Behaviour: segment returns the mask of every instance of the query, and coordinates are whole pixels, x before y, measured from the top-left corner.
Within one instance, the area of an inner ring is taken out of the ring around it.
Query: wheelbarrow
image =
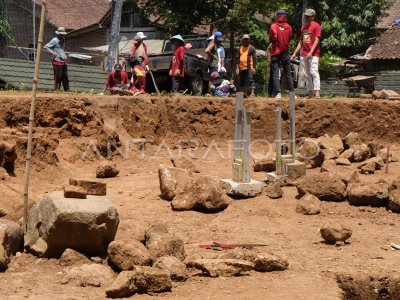
[[[378,78],[375,76],[370,76],[359,75],[355,76],[349,77],[343,80],[345,85],[349,87],[350,90],[356,89],[357,91],[361,91],[361,88],[364,88],[364,93],[367,94],[373,94],[371,93],[375,90],[374,81]]]

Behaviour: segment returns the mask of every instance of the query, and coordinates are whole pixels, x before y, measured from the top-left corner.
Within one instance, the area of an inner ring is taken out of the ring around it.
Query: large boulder
[[[173,210],[183,211],[186,210],[192,210],[202,212],[218,212],[223,210],[228,207],[230,200],[223,190],[219,181],[209,176],[196,176],[191,183],[186,189],[178,193],[174,198],[171,203]]]
[[[111,162],[104,160],[106,161],[102,161],[96,170],[96,177],[99,178],[109,178],[116,177],[119,173],[120,172],[117,168],[115,163]]]
[[[120,273],[111,286],[107,288],[106,293],[107,297],[112,298],[120,298],[132,296],[136,293],[158,293],[171,291],[172,287],[172,282],[168,272],[167,271],[156,268],[140,266],[131,271],[124,271]]]
[[[193,268],[201,270],[205,276],[215,277],[224,276],[222,277],[238,276],[243,275],[247,272],[254,269],[254,264],[250,262],[245,260],[233,259],[199,259],[188,262],[187,266]]]
[[[118,269],[123,271],[132,270],[137,266],[150,266],[152,262],[149,251],[146,248],[141,242],[131,239],[125,239],[111,242],[108,247],[108,256],[110,260]]]
[[[244,260],[250,262],[254,264],[254,270],[260,272],[266,272],[283,271],[287,269],[289,265],[288,260],[272,253],[265,253],[259,254],[252,250],[241,248],[236,248],[234,249],[228,250],[219,255],[218,258],[223,259],[229,259]]]
[[[322,172],[322,173],[306,176],[298,181],[297,189],[300,197],[301,197],[308,193],[314,195],[319,199],[325,201],[333,201],[337,202],[346,200],[347,193],[346,190],[346,186],[343,182],[340,177],[333,173],[329,172]]]
[[[178,193],[187,189],[187,186],[191,185],[193,180],[193,173],[190,171],[185,169],[170,167],[164,165],[160,165],[158,170],[161,196],[164,200],[172,201],[176,195]]]
[[[299,200],[296,206],[296,212],[306,215],[315,215],[320,213],[321,206],[321,202],[316,196],[309,194],[307,194],[302,197]]]
[[[314,139],[305,139],[298,149],[297,157],[300,161],[304,162],[312,168],[315,168],[320,167],[325,159],[324,153],[321,150],[318,140]]]
[[[168,231],[167,227],[163,224],[155,224],[149,228],[146,232],[146,246],[154,262],[158,258],[165,256],[173,256],[177,258],[182,261],[185,259],[186,255],[182,239],[178,238]]]
[[[337,224],[329,224],[319,229],[321,230],[320,231],[321,235],[325,241],[329,243],[334,244],[338,242],[344,242],[351,237],[352,233],[352,230],[346,226],[344,226]]]
[[[364,144],[359,144],[361,145],[355,145],[351,148],[354,149],[353,157],[353,161],[356,162],[361,162],[371,157],[371,151],[368,147],[368,146]]]
[[[389,198],[388,184],[381,183],[367,184],[360,183],[356,184],[352,184],[348,186],[348,195],[349,201],[352,205],[361,206],[366,206],[383,207],[387,206]]]
[[[55,192],[45,195],[41,201],[34,205],[29,215],[28,221],[27,232],[25,236],[25,249],[37,255],[45,257],[60,257],[67,247],[73,249],[85,254],[95,256],[107,253],[108,244],[113,241],[119,224],[119,216],[117,210],[110,201],[103,197],[95,196],[87,196],[86,200],[71,198],[64,198],[63,192]]]
[[[89,286],[96,287],[107,286],[111,284],[115,280],[116,276],[110,268],[103,265],[97,264],[85,264],[78,267],[74,267],[70,270],[69,270],[64,279],[62,283],[72,283],[78,286],[86,287]]]
[[[16,223],[5,219],[1,219],[0,222],[0,271],[4,271],[7,267],[10,261],[10,257],[23,249],[23,231],[21,227]]]
[[[195,173],[200,173],[200,169],[199,168],[192,159],[188,158],[184,156],[178,156],[180,157],[175,157],[171,158],[171,161],[174,167],[177,168],[186,169]]]
[[[337,134],[331,137],[327,134],[326,134],[323,136],[318,138],[318,139],[321,149],[332,149],[340,153],[343,152],[344,148],[344,144],[343,144],[342,140],[338,134],[337,136]]]
[[[172,280],[175,281],[185,281],[188,277],[186,266],[182,261],[173,256],[165,256],[159,258],[154,262],[153,267],[168,271]]]
[[[361,145],[362,143],[362,142],[358,134],[359,133],[350,132],[348,135],[343,138],[343,141],[345,149],[353,148],[353,146],[357,145]]]
[[[329,160],[324,162],[323,166],[320,171],[323,172],[329,172],[341,178],[342,181],[347,185],[351,183],[356,183],[360,181],[359,175],[357,171],[354,170],[350,167],[334,165],[334,161],[333,160]]]
[[[398,213],[400,213],[400,177],[395,180],[392,183],[389,187],[388,190],[389,190],[389,194],[388,209],[389,209],[393,212]]]

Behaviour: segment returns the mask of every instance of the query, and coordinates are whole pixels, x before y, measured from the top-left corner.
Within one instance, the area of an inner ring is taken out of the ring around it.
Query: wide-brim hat
[[[176,36],[172,36],[170,39],[170,41],[174,40],[178,40],[179,41],[183,44],[185,44],[185,42],[182,36],[180,35],[174,35]]]
[[[64,27],[58,27],[58,29],[54,32],[58,35],[66,35],[67,33]]]
[[[147,36],[145,36],[143,32],[139,32],[135,35],[134,40],[141,40],[147,38]]]

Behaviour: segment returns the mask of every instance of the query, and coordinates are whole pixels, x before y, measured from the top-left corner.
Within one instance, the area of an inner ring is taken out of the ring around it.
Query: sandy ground
[[[342,299],[342,292],[336,281],[336,275],[342,273],[364,272],[371,274],[390,274],[398,272],[400,252],[389,249],[390,242],[400,243],[400,215],[391,213],[384,208],[355,207],[345,203],[323,202],[320,216],[305,216],[295,212],[297,190],[293,187],[284,187],[284,198],[275,201],[263,194],[255,199],[233,200],[225,211],[215,214],[204,214],[196,212],[173,212],[169,202],[160,199],[157,169],[160,163],[170,164],[169,154],[178,155],[178,149],[173,149],[177,140],[198,138],[202,146],[195,152],[182,151],[184,155],[194,155],[202,173],[223,178],[231,178],[231,162],[228,140],[233,133],[233,100],[217,101],[188,97],[178,100],[150,98],[132,100],[104,97],[49,95],[39,96],[38,115],[47,115],[75,101],[80,102],[89,100],[94,104],[88,108],[95,111],[94,118],[104,123],[97,124],[92,120],[79,137],[69,133],[68,128],[42,137],[47,141],[57,138],[58,144],[54,149],[59,161],[55,164],[36,164],[32,170],[30,190],[32,202],[39,200],[44,193],[62,189],[70,177],[95,178],[95,170],[99,162],[94,153],[81,157],[91,140],[101,134],[96,128],[105,126],[118,132],[121,140],[142,138],[156,140],[141,152],[135,143],[128,149],[123,145],[125,158],[115,154],[113,159],[121,171],[118,177],[104,180],[107,184],[107,197],[117,206],[121,219],[117,238],[132,238],[135,228],[141,228],[160,220],[166,222],[171,231],[184,240],[187,255],[214,251],[198,249],[198,245],[216,240],[232,243],[261,243],[269,245],[256,251],[270,251],[288,258],[290,265],[288,270],[283,272],[261,273],[252,272],[245,276],[230,278],[191,277],[186,283],[175,283],[172,292],[158,295],[134,295],[134,299]],[[395,138],[399,136],[400,130],[391,122],[400,117],[398,103],[340,99],[316,101],[303,100],[297,103],[299,136],[318,136],[324,133],[344,135],[351,131],[359,132],[366,141],[375,140],[392,146],[396,155],[400,156]],[[48,260],[37,258],[28,254],[13,258],[8,270],[0,275],[0,299],[105,299],[105,288],[76,287],[59,283],[67,268],[58,265],[55,259]],[[270,100],[258,99],[248,104],[253,110],[253,138],[265,137],[273,142],[273,110],[276,103]],[[24,95],[6,95],[0,92],[0,128],[21,130],[27,120],[20,120],[15,124],[7,124],[6,119],[29,110],[29,97]],[[23,160],[21,156],[17,165],[16,176],[6,183],[0,181],[0,205],[16,208],[22,200]],[[338,247],[323,243],[318,229],[326,223],[332,221],[348,226],[354,231],[349,245]],[[379,170],[375,175],[360,175],[361,182],[372,183],[384,178],[388,182],[400,176],[400,163],[391,163],[389,175]],[[254,173],[252,178],[262,180],[265,173]],[[258,144],[257,151],[264,153],[268,150]],[[42,125],[46,132],[57,126]],[[44,105],[42,101],[50,101],[53,105]],[[170,150],[160,147],[163,142]],[[21,217],[15,212],[14,218]],[[288,107],[283,99],[283,106]]]

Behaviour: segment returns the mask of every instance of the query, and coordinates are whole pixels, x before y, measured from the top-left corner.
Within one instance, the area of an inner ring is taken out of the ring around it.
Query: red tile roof
[[[99,23],[111,8],[109,0],[52,0],[47,2],[47,20],[59,27],[65,27],[67,31],[75,30],[87,27]],[[36,0],[40,6],[43,0]]]
[[[396,19],[400,18],[400,0],[397,0],[391,8],[390,8],[386,11],[387,15],[387,16],[382,19],[377,25],[377,28],[380,29],[387,29],[393,24]]]
[[[372,59],[385,59],[389,60],[396,59],[400,59],[400,26],[394,25],[393,27],[384,33],[378,38],[376,42],[372,47],[372,49],[369,54]]]

